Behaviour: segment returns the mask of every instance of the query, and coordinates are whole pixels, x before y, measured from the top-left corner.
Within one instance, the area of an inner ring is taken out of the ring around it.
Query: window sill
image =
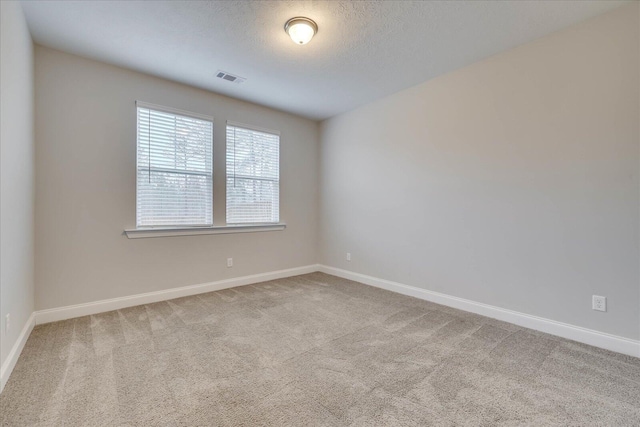
[[[129,239],[168,237],[199,235],[245,233],[256,232],[277,231],[286,229],[286,223],[277,223],[275,224],[256,224],[234,225],[203,227],[161,227],[147,228],[125,229],[124,232]]]

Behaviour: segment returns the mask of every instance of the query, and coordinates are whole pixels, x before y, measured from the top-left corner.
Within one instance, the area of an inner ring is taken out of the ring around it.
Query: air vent
[[[242,77],[228,73],[224,71],[218,70],[216,73],[216,77],[217,77],[224,80],[238,84],[242,83],[247,79]]]

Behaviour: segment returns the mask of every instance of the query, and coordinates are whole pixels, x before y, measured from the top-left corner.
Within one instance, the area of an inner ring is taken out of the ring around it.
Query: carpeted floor
[[[0,399],[1,420],[6,426],[254,426],[340,426],[557,425],[640,426],[640,359],[613,353],[320,273],[295,277],[43,325],[35,328]]]

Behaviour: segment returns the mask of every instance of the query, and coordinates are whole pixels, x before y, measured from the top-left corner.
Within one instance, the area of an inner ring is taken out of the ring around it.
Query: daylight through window
[[[178,112],[137,102],[137,227],[164,226],[211,226],[213,222],[212,208],[213,204],[212,168],[213,120]]]
[[[226,203],[226,220],[228,224],[245,223],[277,223],[279,219],[279,150],[280,136],[276,133],[251,129],[238,125],[228,123],[226,135],[226,158],[227,180]]]

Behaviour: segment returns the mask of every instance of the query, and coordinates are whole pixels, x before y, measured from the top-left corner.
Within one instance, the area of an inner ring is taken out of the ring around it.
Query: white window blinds
[[[226,158],[227,178],[226,201],[226,220],[228,224],[243,223],[278,223],[279,216],[279,135],[265,131],[256,130],[228,123],[226,134]]]
[[[137,227],[160,226],[209,226],[213,225],[212,204],[213,200],[212,169],[213,120],[137,102]]]

